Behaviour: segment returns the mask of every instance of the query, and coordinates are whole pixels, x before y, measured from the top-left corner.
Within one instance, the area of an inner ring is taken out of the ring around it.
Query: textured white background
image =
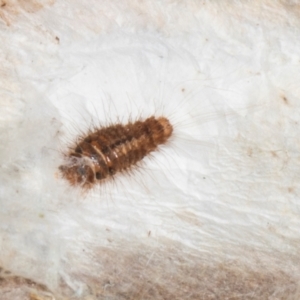
[[[54,299],[298,299],[299,249],[299,188],[298,184],[300,161],[299,145],[300,53],[300,25],[298,1],[124,1],[50,1],[6,1],[0,9],[0,140],[0,266],[17,276],[45,284]],[[76,138],[94,125],[153,115],[167,115],[176,128],[171,142],[149,158],[129,176],[117,176],[114,181],[83,195],[80,190],[71,188],[59,176],[58,167],[62,162],[62,153]],[[29,285],[23,282],[17,288],[10,278],[5,276],[0,299],[25,299]],[[47,297],[43,291],[37,291],[40,297]]]

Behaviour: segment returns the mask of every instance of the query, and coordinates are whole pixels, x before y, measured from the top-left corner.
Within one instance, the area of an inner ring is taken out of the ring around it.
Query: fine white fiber
[[[300,90],[300,5],[298,1],[270,0],[261,1],[147,0],[100,1],[92,0],[0,0],[0,222],[0,300],[22,300],[171,299],[299,299],[300,209],[298,180],[300,173],[300,153],[298,149]],[[96,127],[153,116],[166,116],[175,128],[171,140],[129,172],[120,174],[88,191],[71,184],[60,175],[59,166],[64,163],[64,154],[83,136]]]

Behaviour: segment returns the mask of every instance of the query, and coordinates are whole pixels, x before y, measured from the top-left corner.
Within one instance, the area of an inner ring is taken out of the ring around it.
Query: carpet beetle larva
[[[173,128],[168,119],[164,117],[157,118],[152,116],[142,121],[130,122],[124,125],[120,123],[100,128],[81,138],[79,140],[66,156],[66,163],[58,167],[62,173],[63,177],[69,181],[71,185],[79,185],[84,188],[88,189],[119,172],[123,172],[128,170],[134,166],[147,155],[157,149],[159,145],[166,143],[168,139],[172,134]]]

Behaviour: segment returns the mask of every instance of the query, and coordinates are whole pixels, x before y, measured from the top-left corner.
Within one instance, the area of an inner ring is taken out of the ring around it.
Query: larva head
[[[68,159],[65,165],[60,166],[59,168],[62,173],[63,177],[67,179],[70,183],[72,185],[80,185],[87,188],[92,184],[94,183],[95,177],[93,169],[86,159],[79,157],[73,156],[71,155]]]

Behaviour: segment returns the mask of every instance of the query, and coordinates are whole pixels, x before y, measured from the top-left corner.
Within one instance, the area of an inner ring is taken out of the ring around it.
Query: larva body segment
[[[79,185],[85,188],[91,188],[94,184],[110,177],[119,172],[125,171],[136,165],[140,161],[147,155],[156,150],[159,145],[166,143],[168,139],[172,134],[173,128],[168,119],[164,117],[156,118],[152,116],[143,121],[130,122],[126,125],[120,124],[112,125],[101,128],[82,138],[67,155],[66,163],[59,168],[62,173],[63,177],[69,181],[71,185]]]

